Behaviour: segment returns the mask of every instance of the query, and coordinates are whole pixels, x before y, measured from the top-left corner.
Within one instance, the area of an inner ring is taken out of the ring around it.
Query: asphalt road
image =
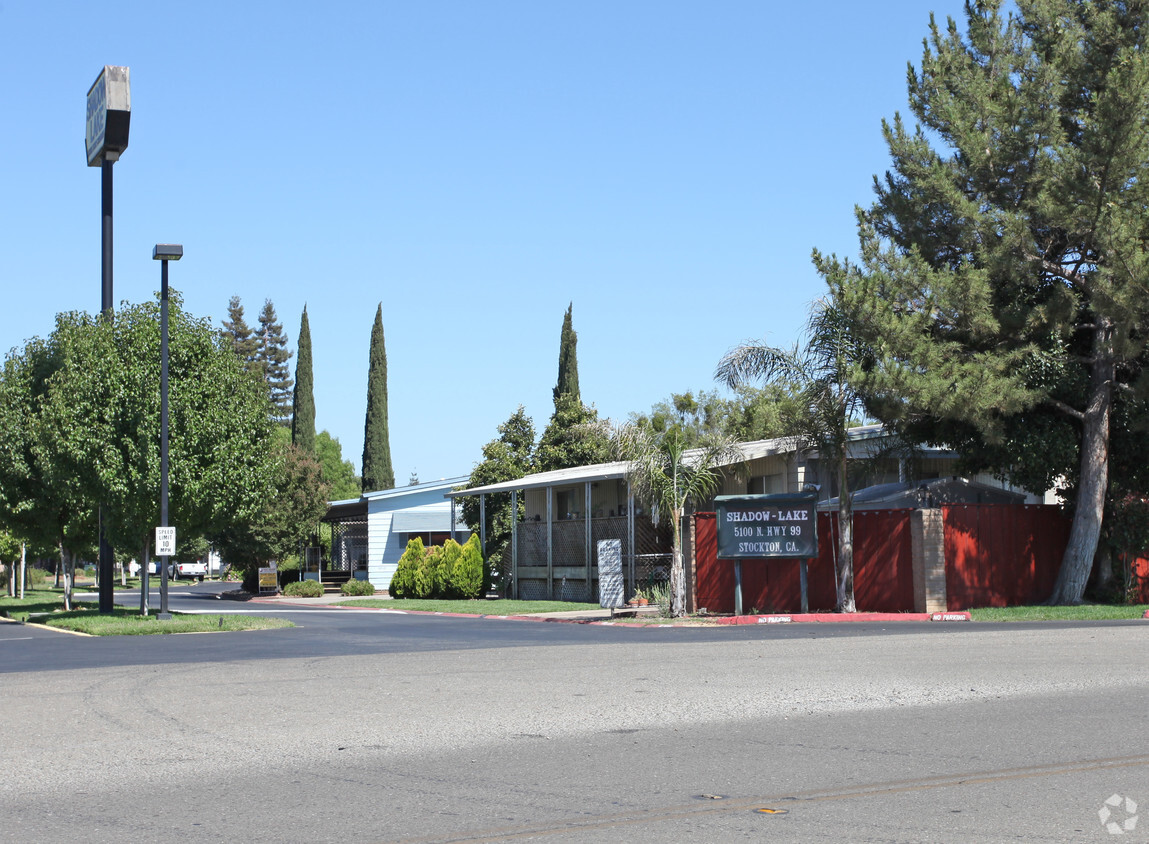
[[[0,624],[0,706],[6,726],[0,770],[0,840],[387,841],[1096,841],[1149,839],[1149,820],[1115,840],[1098,815],[1120,824],[1149,809],[1148,663],[1146,623],[1039,626],[931,625],[835,625],[656,630],[300,609],[295,630],[130,639],[89,639]],[[223,604],[194,587],[186,601]]]

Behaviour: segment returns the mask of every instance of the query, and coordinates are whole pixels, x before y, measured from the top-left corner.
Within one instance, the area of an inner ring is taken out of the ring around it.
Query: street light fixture
[[[168,433],[169,427],[168,412],[169,362],[168,345],[168,306],[169,298],[168,275],[168,261],[182,259],[183,247],[179,244],[157,244],[153,250],[153,260],[161,260],[161,527],[168,528]],[[161,556],[160,605],[159,619],[166,620],[171,618],[168,606],[168,575],[169,555]]]

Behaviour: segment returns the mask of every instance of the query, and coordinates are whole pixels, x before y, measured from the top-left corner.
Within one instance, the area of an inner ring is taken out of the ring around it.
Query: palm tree
[[[685,568],[683,559],[681,534],[682,518],[688,501],[700,502],[710,497],[720,486],[723,477],[717,467],[735,462],[741,455],[732,440],[716,437],[708,438],[698,447],[688,449],[682,432],[676,427],[662,434],[655,433],[647,426],[627,424],[618,431],[615,439],[619,458],[629,463],[627,478],[635,497],[650,506],[652,520],[657,524],[661,518],[669,518],[672,530],[672,563],[670,573],[671,611],[674,616],[685,615]]]
[[[825,299],[815,302],[806,329],[806,343],[787,350],[748,341],[728,352],[718,365],[715,378],[731,387],[741,386],[752,380],[787,386],[794,392],[799,413],[791,422],[794,435],[803,447],[817,449],[821,457],[836,465],[838,478],[839,524],[836,570],[837,609],[841,612],[856,612],[853,577],[852,498],[847,482],[848,430],[854,420],[864,415],[862,400],[851,384],[852,368],[865,362],[866,350],[850,335],[844,316]]]

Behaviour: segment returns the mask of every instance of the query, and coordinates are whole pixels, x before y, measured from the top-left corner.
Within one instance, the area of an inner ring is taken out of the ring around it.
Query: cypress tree
[[[567,396],[576,402],[580,401],[577,361],[577,333],[573,330],[572,319],[573,302],[568,304],[568,308],[565,314],[561,332],[557,382],[553,394],[556,410],[558,409],[563,396]]]
[[[256,353],[257,343],[252,331],[246,322],[243,308],[239,295],[233,295],[230,299],[228,309],[228,318],[223,321],[221,334],[228,341],[238,357],[249,372],[253,369]]]
[[[259,317],[260,332],[256,339],[256,363],[268,385],[272,409],[270,414],[279,424],[287,425],[290,418],[293,383],[288,364],[292,354],[287,348],[287,337],[283,330],[282,324],[278,321],[272,301],[267,299]]]
[[[293,444],[308,453],[314,453],[316,436],[315,423],[315,407],[313,389],[313,375],[311,342],[307,309],[304,305],[298,339],[298,349],[292,410],[292,440]]]
[[[365,492],[394,488],[394,476],[389,445],[387,395],[387,366],[381,304],[378,306],[371,336],[363,457],[362,462],[362,487]]]
[[[560,339],[558,378],[553,391],[555,410],[540,440],[535,456],[535,471],[546,471],[605,462],[610,458],[610,436],[605,422],[599,419],[596,409],[582,404],[579,390],[577,366],[577,336],[572,324],[573,303],[568,305],[563,321]]]

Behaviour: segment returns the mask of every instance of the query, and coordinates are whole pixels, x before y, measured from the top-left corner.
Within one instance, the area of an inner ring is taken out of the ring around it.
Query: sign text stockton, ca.
[[[759,495],[755,496],[720,496],[715,501],[717,513],[718,557],[730,559],[753,558],[804,558],[817,556],[816,511],[816,499],[811,495]]]

